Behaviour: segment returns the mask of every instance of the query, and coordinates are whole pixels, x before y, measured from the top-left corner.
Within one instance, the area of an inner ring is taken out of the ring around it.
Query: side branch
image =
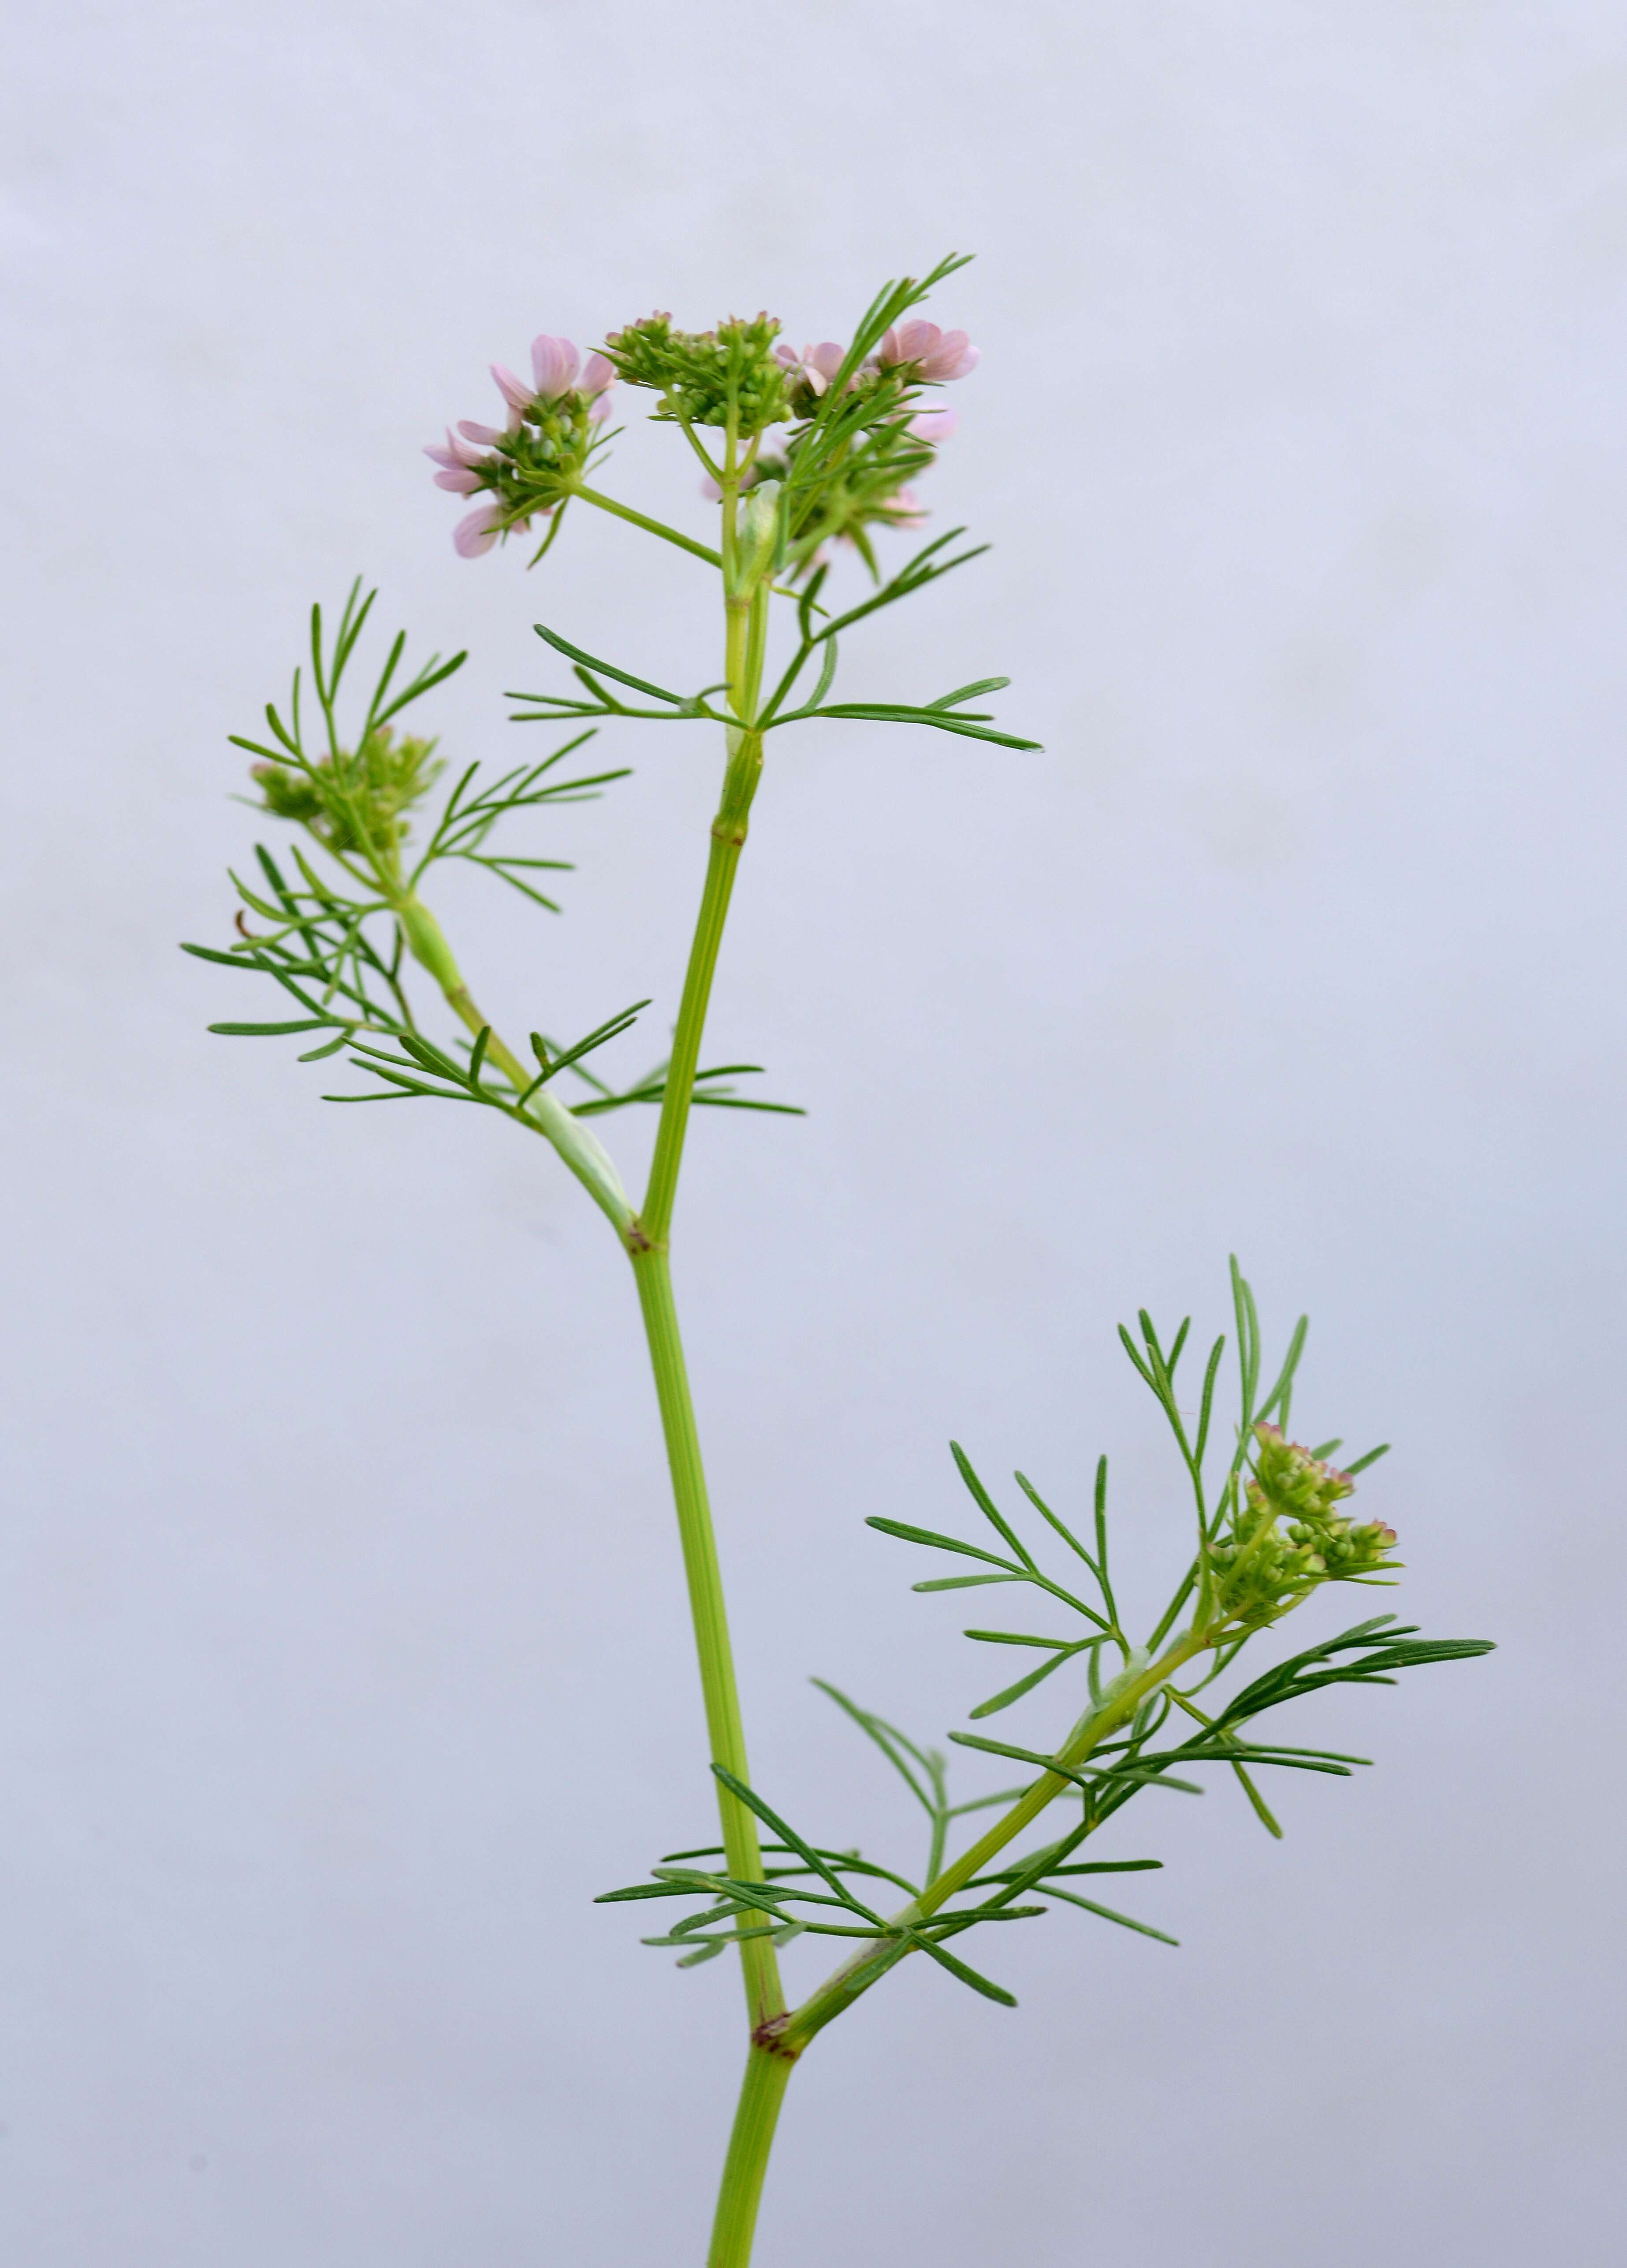
[[[792,2013],[779,2035],[782,2051],[799,2053],[817,2034],[917,1947],[914,1928],[986,1868],[990,1862],[1075,1782],[1071,1776],[1095,1748],[1131,1719],[1143,1702],[1189,1660],[1211,1643],[1208,1632],[1193,1629],[1186,1632],[1165,1654],[1103,1697],[1102,1704],[1089,1713],[1056,1756],[1056,1768],[1042,1774],[999,1821],[891,1920],[896,1933],[879,1948],[868,1947],[844,1962]]]

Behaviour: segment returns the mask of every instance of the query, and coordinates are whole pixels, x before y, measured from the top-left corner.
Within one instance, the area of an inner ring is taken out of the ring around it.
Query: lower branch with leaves
[[[1123,1344],[1169,1425],[1194,1524],[1169,1599],[1150,1621],[1121,1611],[1109,1549],[1107,1459],[1099,1462],[1088,1530],[1069,1524],[1020,1472],[1023,1519],[1002,1510],[958,1445],[956,1467],[983,1525],[968,1536],[872,1515],[873,1529],[960,1565],[915,1583],[925,1594],[1017,1585],[1053,1628],[967,1630],[1031,1665],[969,1710],[968,1725],[1081,1688],[1038,1742],[951,1731],[951,1746],[997,1762],[1012,1784],[951,1801],[948,1757],[821,1680],[821,1690],[889,1764],[924,1818],[926,1850],[914,1874],[801,1831],[771,1804],[749,1770],[718,1557],[669,1262],[681,1166],[696,1106],[800,1116],[799,1107],[740,1091],[760,1064],[703,1062],[708,1012],[751,811],[774,733],[809,721],[922,726],[1018,755],[1035,747],[969,705],[1007,685],[987,675],[925,702],[834,702],[840,638],[983,554],[950,530],[884,574],[877,543],[924,518],[909,482],[928,471],[956,421],[932,394],[973,370],[977,350],[912,312],[963,261],[880,291],[848,341],[793,349],[768,316],[691,335],[659,315],[612,334],[585,362],[569,340],[538,337],[529,381],[494,365],[505,423],[463,423],[431,453],[440,486],[481,500],[456,530],[467,558],[541,530],[533,565],[550,551],[573,502],[688,554],[720,581],[722,676],[684,695],[537,625],[575,689],[516,695],[515,722],[563,725],[571,736],[542,758],[448,777],[436,744],[399,721],[464,664],[462,652],[404,674],[405,633],[395,637],[365,702],[352,712],[346,685],[374,602],[357,580],[333,625],[313,608],[308,657],[247,750],[261,811],[295,831],[286,852],[259,846],[228,942],[185,950],[275,987],[276,1015],[210,1026],[225,1036],[306,1039],[302,1064],[340,1057],[372,1084],[327,1095],[341,1104],[438,1099],[494,1111],[547,1143],[607,1220],[633,1272],[666,1454],[697,1659],[718,1838],[660,1857],[646,1881],[606,1892],[600,1904],[679,1901],[653,1944],[690,1970],[733,1955],[746,1990],[747,2068],[716,2206],[708,2268],[747,2268],[780,2105],[795,2064],[821,2033],[914,1954],[986,2001],[1012,2007],[1012,1994],[966,1956],[970,1935],[1064,1909],[1172,1945],[1164,1933],[1093,1896],[1096,1877],[1155,1870],[1158,1859],[1098,1854],[1097,1834],[1149,1790],[1198,1796],[1217,1766],[1273,1837],[1283,1831],[1263,1789],[1279,1771],[1348,1777],[1367,1759],[1280,1739],[1275,1712],[1333,1684],[1392,1684],[1401,1671],[1486,1652],[1484,1640],[1429,1640],[1388,1614],[1367,1618],[1237,1682],[1239,1657],[1328,1585],[1393,1582],[1395,1531],[1351,1514],[1348,1499],[1383,1447],[1336,1467],[1336,1439],[1302,1447],[1287,1430],[1307,1327],[1302,1318],[1268,1387],[1253,1291],[1231,1263],[1235,1414],[1214,1422],[1226,1338],[1213,1342],[1189,1409],[1176,1398],[1189,1322],[1164,1340],[1145,1312]],[[516,1047],[479,1007],[431,902],[438,865],[471,865],[548,912],[562,860],[510,845],[515,823],[600,794],[628,775],[581,755],[603,724],[710,723],[725,736],[721,791],[669,1050],[646,1072],[613,1078],[610,1052],[652,1003],[641,998],[567,1042],[536,1025]],[[703,542],[588,483],[615,435],[606,429],[616,386],[646,389],[703,469],[718,541]],[[638,1105],[659,1112],[647,1185],[637,1204],[593,1122]],[[864,594],[833,610],[826,593],[851,564],[871,578]],[[781,1953],[810,1970],[794,1999],[782,1985]]]

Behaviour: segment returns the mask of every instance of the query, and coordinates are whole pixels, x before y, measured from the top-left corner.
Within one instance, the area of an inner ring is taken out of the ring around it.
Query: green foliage
[[[488,493],[460,536],[466,553],[546,514],[548,551],[576,498],[698,559],[720,578],[721,635],[698,691],[677,692],[538,624],[539,637],[571,668],[570,693],[516,694],[518,722],[696,722],[724,728],[722,789],[670,1055],[631,1081],[611,1078],[607,1050],[651,1004],[640,999],[566,1045],[533,1029],[527,1054],[511,1049],[479,1009],[422,889],[440,865],[473,865],[549,912],[548,877],[568,865],[515,838],[514,821],[593,796],[626,774],[573,762],[593,733],[583,729],[540,760],[446,776],[436,743],[397,721],[465,660],[434,657],[408,677],[399,634],[369,696],[340,722],[341,688],[374,600],[354,585],[330,637],[313,608],[309,661],[248,752],[259,808],[296,831],[286,857],[258,846],[229,945],[186,947],[202,961],[271,982],[276,1016],[212,1026],[225,1035],[308,1039],[302,1062],[347,1055],[371,1085],[333,1101],[438,1099],[497,1111],[545,1137],[612,1222],[637,1282],[686,1556],[723,1841],[670,1855],[607,1901],[680,1900],[689,1908],[654,1943],[695,1967],[737,1948],[752,2009],[754,2054],[720,2207],[713,2268],[743,2268],[773,2118],[750,2094],[770,2044],[787,2058],[911,1952],[999,2005],[1012,1995],[961,1957],[973,1931],[1069,1909],[1172,1944],[1160,1929],[1082,1893],[1086,1876],[1156,1869],[1157,1859],[1080,1856],[1090,1838],[1149,1790],[1196,1796],[1218,1766],[1273,1837],[1283,1831],[1257,1783],[1278,1770],[1348,1778],[1366,1759],[1263,1735],[1260,1720],[1335,1684],[1388,1685],[1402,1671],[1485,1653],[1484,1640],[1427,1640],[1387,1615],[1356,1624],[1235,1684],[1229,1676],[1244,1648],[1330,1584],[1387,1580],[1395,1533],[1347,1507],[1382,1446],[1336,1469],[1336,1439],[1307,1448],[1288,1437],[1305,1319],[1266,1388],[1254,1294],[1232,1265],[1238,1413],[1216,1424],[1224,1336],[1177,1387],[1190,1319],[1165,1341],[1145,1310],[1121,1340],[1169,1425],[1195,1527],[1182,1571],[1152,1627],[1126,1610],[1110,1552],[1106,1457],[1086,1518],[1065,1517],[1020,1472],[1020,1505],[1004,1510],[958,1444],[952,1454],[979,1521],[969,1536],[877,1513],[869,1524],[953,1569],[917,1581],[923,1594],[998,1588],[998,1609],[964,1634],[1005,1665],[968,1710],[970,1725],[1070,1697],[1047,1735],[1021,1742],[962,1728],[932,1749],[828,1684],[821,1688],[886,1761],[924,1821],[927,1848],[916,1874],[805,1835],[749,1783],[715,1544],[666,1253],[686,1131],[695,1105],[795,1114],[736,1088],[760,1066],[703,1060],[707,1009],[751,802],[776,732],[812,719],[920,726],[1014,752],[1035,748],[973,705],[1009,681],[985,674],[923,702],[834,699],[842,639],[983,554],[953,527],[886,574],[874,541],[919,519],[907,484],[935,461],[921,421],[927,370],[953,372],[965,357],[882,364],[883,338],[964,261],[954,256],[879,291],[843,350],[826,345],[793,361],[768,315],[687,334],[659,314],[614,334],[605,352],[623,381],[648,390],[719,486],[718,550],[587,486],[607,398],[577,388],[545,397],[502,371],[508,431],[470,428],[488,455],[448,438],[442,485]],[[648,1190],[637,1211],[589,1121],[637,1105],[659,1109]],[[849,1940],[843,1962],[794,2011],[782,1995],[777,1949],[815,1936]],[[950,1751],[998,1758],[1020,1784],[950,1800]],[[843,607],[831,593],[844,545],[870,571],[866,594]],[[427,975],[457,1032],[432,1037],[414,999],[416,970]],[[559,364],[560,342],[539,342],[533,372]]]
[[[839,634],[890,604],[912,595],[983,552],[980,545],[946,558],[941,556],[964,531],[956,528],[931,541],[866,600],[821,623],[814,619],[828,569],[817,569],[798,604],[798,645],[776,686],[752,721],[762,733],[815,718],[922,725],[1022,752],[1036,751],[1041,744],[993,729],[991,713],[968,709],[963,704],[1010,684],[1005,676],[976,680],[924,704],[876,703],[833,704],[825,700],[836,674]],[[593,718],[678,722],[702,719],[726,726],[739,720],[711,701],[725,688],[714,683],[688,695],[678,694],[585,651],[541,622],[534,626],[539,637],[573,663],[572,673],[588,697],[511,691],[507,697],[522,704],[512,721],[553,723]],[[785,706],[816,653],[821,659],[818,676],[809,698],[792,709]],[[644,695],[657,706],[627,703],[610,689],[613,683]]]
[[[575,1109],[583,1117],[665,1098],[665,1063],[621,1089],[605,1083],[583,1059],[629,1029],[648,1001],[640,1001],[567,1047],[534,1037],[540,1075],[519,1080],[493,1071],[489,1027],[445,1048],[427,1039],[409,996],[409,962],[423,957],[448,988],[433,951],[438,930],[417,893],[433,867],[451,861],[477,866],[550,913],[559,906],[536,885],[539,873],[572,871],[568,861],[492,847],[502,823],[542,809],[593,799],[628,770],[559,770],[594,736],[582,732],[541,760],[513,766],[482,783],[479,763],[466,766],[447,795],[416,860],[408,860],[409,820],[445,772],[433,740],[398,734],[390,718],[453,674],[465,657],[433,658],[410,680],[397,683],[405,634],[395,638],[360,719],[354,754],[345,751],[336,719],[342,681],[375,599],[357,579],[329,642],[320,608],[313,608],[310,669],[328,747],[311,746],[300,670],[296,670],[286,716],[267,704],[271,742],[230,736],[259,760],[251,768],[264,812],[297,828],[326,856],[322,872],[295,843],[291,876],[264,846],[257,846],[258,887],[232,875],[240,902],[238,939],[225,950],[190,943],[182,949],[204,961],[269,977],[305,1012],[297,1018],[212,1023],[211,1032],[234,1037],[323,1036],[298,1059],[319,1062],[350,1047],[351,1064],[381,1083],[364,1093],[325,1095],[332,1102],[433,1098],[493,1106],[528,1124],[526,1104],[563,1071],[587,1089]],[[718,1064],[697,1073],[692,1101],[713,1107],[803,1115],[797,1107],[741,1096],[727,1080],[760,1072],[760,1065]]]
[[[1146,1643],[1134,1643],[1122,1617],[1109,1560],[1107,1458],[1098,1461],[1089,1535],[1076,1532],[1020,1472],[1017,1487],[1076,1572],[1060,1580],[998,1504],[959,1445],[950,1444],[961,1480],[990,1532],[984,1542],[872,1514],[867,1523],[887,1536],[976,1564],[976,1572],[924,1579],[914,1588],[930,1594],[997,1585],[1026,1587],[1079,1619],[1071,1632],[968,1627],[968,1641],[1043,1653],[1043,1661],[969,1710],[974,1721],[1007,1710],[1082,1656],[1086,1684],[1071,1729],[1050,1748],[953,1730],[952,1744],[1027,1768],[1027,1783],[951,1804],[946,1758],[821,1681],[815,1681],[884,1756],[928,1819],[929,1847],[919,1881],[861,1855],[813,1845],[749,1789],[740,1793],[800,1865],[768,1867],[769,1885],[655,1868],[659,1888],[635,1886],[609,1896],[706,1896],[705,1908],[650,1944],[682,1947],[688,1967],[754,1931],[870,1937],[878,1953],[807,2019],[814,2026],[842,2010],[910,1950],[924,1950],[983,1996],[1010,2003],[1010,1994],[944,1951],[944,1940],[991,1922],[1034,1918],[1056,1902],[1173,1944],[1162,1931],[1079,1894],[1079,1875],[1156,1867],[1156,1859],[1078,1859],[1079,1850],[1131,1801],[1149,1790],[1197,1796],[1204,1767],[1225,1769],[1273,1837],[1283,1831],[1255,1784],[1260,1773],[1290,1770],[1348,1778],[1367,1758],[1259,1737],[1251,1727],[1265,1713],[1336,1683],[1389,1684],[1402,1669],[1473,1657],[1490,1650],[1486,1640],[1425,1640],[1387,1615],[1359,1624],[1274,1666],[1213,1710],[1196,1697],[1233,1666],[1246,1642],[1325,1583],[1361,1579],[1395,1539],[1382,1521],[1354,1528],[1338,1507],[1354,1492],[1354,1479],[1292,1442],[1263,1412],[1288,1408],[1307,1332],[1302,1318],[1270,1394],[1259,1403],[1259,1329],[1252,1292],[1233,1263],[1233,1304],[1239,1324],[1240,1418],[1211,1506],[1204,1476],[1222,1340],[1209,1356],[1192,1432],[1174,1402],[1174,1381],[1189,1329],[1184,1322],[1166,1347],[1147,1314],[1124,1344],[1173,1428],[1188,1479],[1196,1485],[1199,1550]],[[1004,1852],[1027,1816],[1065,1793],[1079,1805],[1077,1823],[1027,1851]],[[954,1822],[992,1808],[1007,1813],[955,1863],[946,1863]],[[862,1901],[844,1875],[896,1883],[910,1902],[887,1918]],[[1158,1663],[1152,1658],[1189,1601],[1190,1627]],[[811,1920],[799,1907],[835,1904],[846,1914]],[[1182,1719],[1189,1729],[1174,1744],[1159,1745],[1160,1734]]]

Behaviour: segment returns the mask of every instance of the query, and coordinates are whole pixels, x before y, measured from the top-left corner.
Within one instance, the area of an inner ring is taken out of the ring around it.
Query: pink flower
[[[534,389],[527,387],[504,365],[494,364],[490,368],[490,373],[512,410],[518,415],[524,412],[534,398]]]
[[[589,419],[592,423],[600,423],[611,414],[610,391],[615,381],[615,367],[602,355],[594,352],[589,356],[583,368],[578,389],[590,401]]]
[[[541,335],[532,342],[531,356],[535,380],[534,394],[551,401],[571,391],[576,381],[580,362],[579,351],[570,340]]]
[[[430,446],[423,452],[443,468],[434,475],[436,484],[454,493],[475,494],[485,484],[481,476],[488,460],[471,446],[469,441],[457,439],[448,428],[445,447]]]
[[[793,383],[800,380],[806,383],[815,396],[823,394],[836,377],[845,357],[845,350],[837,342],[828,342],[805,346],[799,357],[789,344],[777,345],[776,355]]]
[[[916,377],[925,382],[945,382],[968,375],[975,367],[980,356],[965,331],[942,332],[938,326],[920,319],[911,319],[888,330],[881,342],[878,357],[882,367],[914,364]]]
[[[951,437],[958,426],[959,414],[952,406],[917,414],[909,422],[910,434],[922,440],[936,446]]]
[[[460,557],[473,559],[490,550],[497,543],[502,521],[502,505],[495,500],[478,508],[458,522],[453,536],[454,548]]]
[[[589,413],[591,421],[598,423],[609,415],[608,390],[615,381],[615,370],[606,357],[593,353],[584,367],[578,350],[570,340],[541,335],[532,342],[531,355],[534,384],[529,387],[505,365],[491,364],[491,374],[510,409],[506,431],[516,432],[535,401],[557,401],[578,388],[593,405]],[[466,423],[461,428],[472,438],[501,438],[490,430]]]
[[[504,531],[503,505],[495,498],[465,517],[458,523],[453,534],[454,548],[460,556],[472,559],[491,549]],[[509,523],[509,527],[521,533],[529,533],[530,518]],[[554,506],[536,507],[538,517],[547,517]]]

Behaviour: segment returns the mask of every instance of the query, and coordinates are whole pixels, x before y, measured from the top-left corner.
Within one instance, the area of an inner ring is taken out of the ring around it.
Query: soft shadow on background
[[[1037,758],[855,725],[787,734],[755,818],[713,1026],[807,1121],[703,1116],[691,1140],[676,1243],[757,1776],[830,1841],[913,1850],[881,1766],[805,1681],[817,1672],[940,1738],[992,1681],[956,1606],[909,1595],[923,1572],[864,1514],[959,1521],[953,1431],[992,1475],[1020,1463],[1065,1511],[1109,1447],[1129,1580],[1145,1604],[1181,1559],[1187,1513],[1113,1327],[1142,1303],[1222,1328],[1227,1252],[1281,1331],[1314,1315],[1297,1431],[1396,1444],[1363,1499],[1402,1531],[1399,1604],[1434,1633],[1496,1636],[1502,1650],[1394,1693],[1328,1699],[1314,1730],[1379,1760],[1356,1782],[1292,1780],[1278,1846],[1218,1785],[1204,1804],[1142,1804],[1121,1848],[1164,1857],[1133,1908],[1182,1940],[1179,1953],[1080,1917],[1002,1936],[1014,2016],[915,1963],[821,2043],[797,2079],[763,2214],[763,2268],[1086,2259],[1401,2268],[1620,2258],[1619,1705],[1614,1672],[1623,1279],[1623,283],[1627,275],[1627,44],[1601,5],[67,6],[12,58],[0,141],[10,372],[5,502],[9,1123],[6,1500],[0,1528],[0,2229],[28,2268],[577,2268],[697,2260],[737,2072],[738,1990],[722,1964],[680,1976],[624,1909],[593,1909],[662,1851],[707,1838],[711,1800],[654,1416],[626,1272],[600,1220],[541,1146],[471,1114],[337,1110],[332,1066],[205,1035],[247,989],[173,948],[231,917],[223,866],[253,841],[231,730],[251,731],[297,657],[304,609],[364,570],[423,644],[474,659],[432,707],[449,755],[499,759],[508,688],[558,686],[537,619],[654,677],[715,676],[711,589],[697,569],[579,512],[545,568],[460,560],[419,451],[539,329],[585,343],[653,306],[698,326],[767,305],[797,341],[842,334],[883,277],[972,249],[933,313],[984,350],[925,501],[996,548],[850,647],[850,698],[1011,672],[1003,721],[1044,741]],[[562,920],[467,891],[442,897],[470,976],[505,1026],[578,1031],[646,992],[623,1067],[660,1052],[719,767],[704,730],[606,737],[637,769],[534,846],[578,861]],[[672,437],[633,416],[604,484],[709,522]]]

